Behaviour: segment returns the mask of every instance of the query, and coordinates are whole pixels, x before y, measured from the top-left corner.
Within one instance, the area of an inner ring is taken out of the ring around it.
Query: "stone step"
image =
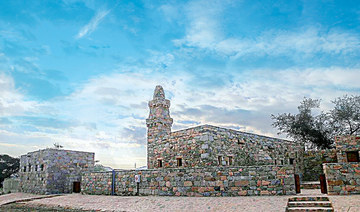
[[[288,203],[288,207],[332,207],[332,206],[331,202],[327,201],[289,201]]]
[[[293,207],[291,208],[287,208],[286,211],[289,212],[333,212],[334,210],[333,208],[325,207]]]
[[[289,202],[302,201],[329,201],[329,198],[324,196],[316,196],[312,197],[291,197],[289,198]]]

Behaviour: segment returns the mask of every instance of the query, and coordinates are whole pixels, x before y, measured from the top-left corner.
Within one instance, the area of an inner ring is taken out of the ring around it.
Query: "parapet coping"
[[[293,166],[291,165],[254,165],[250,166],[233,166],[215,167],[194,167],[176,168],[171,168],[153,169],[139,169],[141,170],[133,169],[114,169],[115,172],[119,172],[126,171],[130,172],[135,171],[135,172],[150,171],[159,171],[176,170],[180,170],[199,169],[213,169],[218,168],[219,170],[217,171],[222,171],[221,169],[247,168],[251,168],[268,167],[279,167],[284,168],[282,167],[290,168],[288,167],[293,168]],[[112,171],[88,171],[85,173],[112,173]]]
[[[82,153],[87,153],[96,154],[93,152],[80,151],[74,150],[70,150],[60,149],[50,148],[46,148],[44,149],[40,149],[35,151],[29,152],[23,155],[20,156],[24,156],[34,153],[44,151],[44,152],[47,151],[64,151],[73,152],[77,153],[75,152]]]
[[[277,138],[272,137],[268,136],[260,135],[258,134],[245,132],[237,130],[221,127],[211,125],[207,124],[203,125],[201,125],[189,128],[179,130],[171,132],[172,133],[176,133],[184,131],[186,131],[198,128],[204,127],[208,127],[213,129],[215,128],[222,129],[230,131],[233,131],[238,133],[242,133],[242,134],[258,136],[264,138],[277,139],[275,140],[283,141],[291,143],[293,143],[302,144],[299,142],[293,141]]]
[[[323,163],[323,165],[338,165],[341,164],[339,165],[353,164],[359,164],[360,166],[360,162],[343,162],[339,163]]]

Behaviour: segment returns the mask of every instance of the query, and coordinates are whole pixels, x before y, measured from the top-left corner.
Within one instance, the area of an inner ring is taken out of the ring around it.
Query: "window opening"
[[[229,156],[228,158],[229,162],[230,167],[233,163],[233,156]]]
[[[349,162],[360,162],[359,159],[359,152],[357,151],[353,151],[349,152],[346,152],[347,160]]]
[[[182,166],[182,158],[177,158],[177,166],[180,167]]]
[[[289,161],[290,165],[293,165],[294,163],[294,158],[290,158]]]
[[[163,167],[162,160],[160,159],[158,159],[158,167]]]
[[[222,156],[218,156],[218,164],[221,165],[222,165]]]

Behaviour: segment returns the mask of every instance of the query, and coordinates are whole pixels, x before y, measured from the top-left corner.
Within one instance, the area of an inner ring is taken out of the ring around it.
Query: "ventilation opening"
[[[80,182],[73,182],[73,192],[76,193],[80,193],[81,189],[81,185]]]

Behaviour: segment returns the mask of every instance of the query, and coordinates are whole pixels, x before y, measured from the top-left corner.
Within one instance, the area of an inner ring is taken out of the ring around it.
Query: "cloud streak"
[[[89,23],[82,27],[76,36],[77,39],[79,39],[94,32],[103,19],[109,14],[111,10],[99,10],[96,15],[91,19]]]

